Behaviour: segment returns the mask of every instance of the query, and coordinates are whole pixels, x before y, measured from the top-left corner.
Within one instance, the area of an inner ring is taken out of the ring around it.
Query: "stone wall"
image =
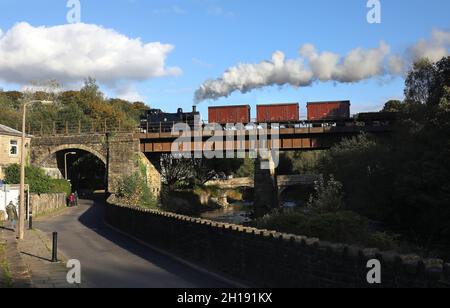
[[[20,162],[21,141],[21,137],[17,137],[5,135],[0,135],[0,179],[3,179],[4,175],[4,168],[12,164],[19,164]],[[17,141],[17,155],[11,155],[10,150],[10,141]],[[30,144],[30,138],[26,138],[26,144]]]
[[[36,217],[51,213],[59,209],[63,208],[67,206],[67,199],[65,193],[58,193],[56,194],[41,194],[43,195],[31,194],[30,197],[30,204],[32,211],[34,217]]]
[[[371,287],[367,282],[367,261],[376,258],[382,263],[382,284],[374,287],[450,287],[450,264],[446,264],[441,260],[426,260],[416,256],[406,256],[389,253],[382,253],[374,249],[365,249],[339,244],[333,244],[316,239],[215,222],[156,211],[133,208],[116,204],[113,195],[109,200],[106,210],[106,221],[111,225],[139,239],[206,268],[211,269],[247,282],[256,287]]]

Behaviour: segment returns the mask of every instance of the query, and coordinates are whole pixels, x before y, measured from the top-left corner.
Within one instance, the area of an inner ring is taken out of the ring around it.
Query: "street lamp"
[[[70,155],[75,155],[78,153],[74,152],[69,152],[64,154],[64,158],[65,174],[65,179],[68,180],[67,162],[67,156]]]
[[[40,103],[44,105],[48,105],[53,104],[53,101],[35,100],[23,103],[23,108],[22,130],[21,147],[21,153],[20,162],[21,166],[20,183],[20,190],[19,213],[19,223],[18,227],[19,239],[22,240],[24,239],[25,217],[25,167],[26,135],[26,111],[27,107],[31,105],[36,103]]]

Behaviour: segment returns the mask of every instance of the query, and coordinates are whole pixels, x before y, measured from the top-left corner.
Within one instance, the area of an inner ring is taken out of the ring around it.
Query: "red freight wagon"
[[[247,124],[251,122],[251,117],[250,113],[251,109],[249,105],[243,105],[239,106],[227,106],[213,107],[209,107],[209,112],[208,119],[209,123],[214,123],[223,125],[228,124],[239,124],[237,123]]]
[[[286,104],[266,105],[257,105],[257,123],[279,123],[298,122],[300,117],[300,107],[298,103],[294,103],[290,104]]]
[[[350,118],[350,101],[337,101],[333,102],[311,102],[307,104],[308,114],[308,120],[311,121],[339,120],[345,120]]]

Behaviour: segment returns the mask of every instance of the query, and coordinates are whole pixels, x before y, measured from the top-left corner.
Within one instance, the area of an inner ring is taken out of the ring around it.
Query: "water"
[[[245,224],[251,221],[249,217],[251,210],[252,203],[244,202],[238,202],[230,204],[227,208],[224,208],[217,210],[206,212],[201,215],[201,218],[207,219],[215,221],[240,225]]]
[[[229,205],[229,207],[211,211],[206,212],[201,215],[201,219],[202,218],[219,222],[234,224],[243,225],[248,223],[252,221],[250,214],[252,210],[253,202],[236,202]],[[300,205],[296,202],[290,202],[286,201],[282,203],[282,207],[287,208],[294,208]]]

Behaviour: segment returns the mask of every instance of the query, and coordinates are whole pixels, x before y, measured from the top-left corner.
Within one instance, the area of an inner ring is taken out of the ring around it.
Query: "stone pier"
[[[277,178],[275,164],[272,157],[266,158],[260,158],[260,157],[255,160],[255,165],[254,184],[255,188],[254,195],[255,217],[261,217],[265,215],[274,209],[279,207],[278,188]]]

